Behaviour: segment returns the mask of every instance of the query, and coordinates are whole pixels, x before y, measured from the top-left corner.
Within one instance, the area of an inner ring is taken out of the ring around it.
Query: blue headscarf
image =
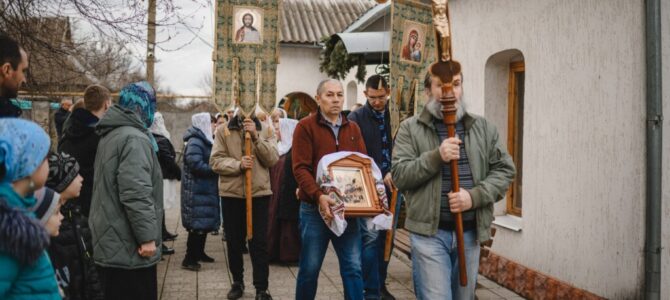
[[[126,85],[121,91],[119,97],[119,105],[126,109],[134,112],[138,115],[145,126],[145,128],[150,128],[153,122],[156,109],[156,98],[155,91],[147,81],[142,81]]]
[[[10,183],[29,176],[36,171],[39,166],[44,162],[50,146],[50,138],[40,126],[33,122],[21,119],[11,118],[2,118],[0,121],[0,164],[4,166],[5,170],[5,175],[0,179],[0,183]]]
[[[145,81],[141,81],[127,85],[121,90],[119,97],[119,105],[125,109],[132,111],[139,116],[145,128],[150,128],[154,121],[154,117],[156,110],[156,98],[155,91],[149,83]],[[154,152],[158,152],[158,145],[153,135],[149,132],[146,132],[151,142]]]

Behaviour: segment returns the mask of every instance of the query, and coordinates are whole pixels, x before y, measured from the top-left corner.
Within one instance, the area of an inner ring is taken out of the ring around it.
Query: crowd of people
[[[268,114],[259,110],[249,116],[234,107],[214,116],[207,112],[195,112],[183,137],[183,159],[179,160],[162,115],[156,111],[156,92],[147,81],[125,85],[114,102],[109,90],[97,84],[85,88],[83,101],[63,103],[55,118],[58,135],[55,148],[45,130],[33,122],[20,118],[22,111],[10,101],[17,97],[29,63],[28,54],[10,37],[0,35],[0,299],[157,299],[157,265],[163,256],[175,253],[162,242],[178,238],[166,229],[164,201],[170,182],[181,181],[181,224],[188,233],[182,268],[195,271],[216,260],[205,253],[207,237],[223,228],[228,263],[233,280],[227,299],[240,299],[245,293],[243,255],[249,252],[256,299],[272,299],[269,289],[270,262],[298,264],[295,299],[316,299],[318,280],[327,249],[331,242],[338,258],[345,299],[395,299],[386,286],[388,262],[384,260],[385,230],[379,230],[366,218],[347,217],[343,232],[334,232],[330,226],[337,216],[335,202],[316,172],[323,157],[343,151],[358,152],[373,161],[387,194],[399,189],[406,206],[405,228],[410,232],[414,286],[417,299],[473,299],[479,259],[479,243],[490,239],[489,230],[493,216],[493,203],[503,198],[516,170],[492,123],[468,111],[462,89],[463,77],[459,71],[453,77],[453,92],[443,95],[439,78],[427,73],[423,85],[429,100],[421,113],[402,122],[396,134],[392,129],[388,101],[391,89],[383,75],[369,76],[365,86],[366,103],[348,114],[343,114],[344,96],[342,84],[333,78],[322,81],[316,88],[316,109],[291,115],[279,107]],[[458,284],[458,259],[455,240],[455,213],[462,213],[469,285],[463,287]],[[439,98],[457,98],[457,137],[448,137]],[[252,238],[247,240],[246,170],[251,170]],[[452,192],[450,163],[458,161],[460,192]],[[245,134],[250,137],[251,155],[245,154]],[[453,71],[461,68],[457,62],[451,62]],[[395,211],[400,211],[401,201],[397,201]]]

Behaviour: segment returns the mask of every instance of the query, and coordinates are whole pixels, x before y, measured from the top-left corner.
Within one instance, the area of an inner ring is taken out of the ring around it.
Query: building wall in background
[[[506,143],[507,111],[505,90],[487,85],[493,80],[502,80],[503,89],[507,82],[506,70],[487,63],[496,54],[512,48],[521,53],[525,62],[525,102],[523,136],[523,212],[521,233],[499,227],[493,246],[494,252],[578,287],[608,298],[619,299],[639,298],[644,276],[643,269],[645,173],[645,81],[644,2],[586,0],[578,1],[534,0],[523,1],[501,0],[492,5],[490,1],[450,1],[450,10],[455,58],[463,63],[465,96],[471,111],[491,118],[502,131],[501,142]],[[506,213],[504,199],[495,206],[498,215]],[[666,203],[669,192],[665,187]],[[669,243],[666,229],[665,242]]]

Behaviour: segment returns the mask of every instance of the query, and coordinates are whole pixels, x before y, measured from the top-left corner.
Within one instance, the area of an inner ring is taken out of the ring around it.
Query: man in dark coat
[[[21,109],[10,102],[10,99],[16,98],[18,94],[18,90],[25,81],[25,73],[28,68],[28,58],[27,54],[14,39],[4,35],[0,35],[0,117],[19,117],[22,113]]]
[[[364,92],[368,100],[366,104],[360,108],[351,112],[348,116],[349,120],[357,123],[361,130],[366,147],[368,156],[372,157],[380,169],[387,188],[387,195],[391,195],[390,190],[393,186],[390,172],[391,168],[391,160],[392,138],[388,105],[389,87],[385,79],[379,75],[373,75],[366,81],[366,88]],[[379,231],[368,229],[365,222],[360,222],[363,241],[362,265],[366,297],[388,299],[395,299],[386,288],[385,284],[388,267],[388,263],[384,262],[384,250],[386,231]]]
[[[84,179],[81,193],[79,197],[68,202],[77,205],[84,216],[88,217],[89,213],[93,183],[94,163],[100,137],[95,132],[95,127],[100,119],[112,105],[110,91],[104,87],[99,85],[90,85],[84,92],[84,108],[79,108],[74,110],[63,126],[63,135],[58,148],[60,152],[64,152],[69,154],[75,158],[81,167],[80,173]]]
[[[63,99],[60,103],[60,107],[54,115],[54,121],[59,141],[62,136],[63,125],[67,119],[70,115],[70,109],[73,104],[71,99]]]
[[[62,206],[61,211],[64,217],[62,223],[60,236],[52,241],[52,249],[60,249],[63,256],[75,256],[89,260],[92,256],[91,234],[88,224],[88,218],[93,190],[94,164],[100,138],[95,132],[95,127],[111,105],[111,96],[109,90],[99,85],[90,85],[84,92],[84,108],[75,109],[63,125],[63,135],[59,145],[59,152],[67,153],[79,163],[79,173],[84,179],[79,197],[70,200]],[[82,259],[78,274],[70,274],[70,285],[77,289],[70,293],[70,299],[99,299],[103,289],[98,282],[97,270],[90,268]],[[71,273],[76,271],[70,269]]]

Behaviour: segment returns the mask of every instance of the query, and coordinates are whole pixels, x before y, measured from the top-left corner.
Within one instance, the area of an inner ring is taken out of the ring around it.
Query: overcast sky
[[[196,32],[198,37],[183,48],[179,50],[166,52],[158,49],[156,56],[158,62],[155,67],[156,73],[160,76],[163,86],[168,86],[170,90],[177,94],[188,95],[204,95],[205,93],[202,82],[205,76],[211,76],[213,64],[212,59],[214,29],[213,26],[213,5],[204,8],[188,0],[175,0],[176,3],[184,8],[189,14],[193,12],[193,27],[202,27],[199,32],[194,28],[192,32],[185,28],[178,29],[179,33],[173,40],[165,44],[165,48],[174,48],[184,44],[193,39]]]
[[[189,0],[174,0],[175,5],[182,8],[182,15],[190,16],[186,21],[190,26],[191,30],[183,26],[179,26],[169,31],[178,33],[171,40],[162,44],[156,51],[156,59],[155,72],[160,79],[161,86],[176,94],[185,95],[205,95],[205,89],[203,83],[204,76],[211,76],[213,63],[212,59],[214,29],[213,24],[213,4],[202,8],[203,0],[199,4]],[[144,68],[145,64],[144,59],[146,55],[146,45],[129,45],[137,58],[136,62]],[[164,40],[166,36],[157,29],[157,41]],[[174,49],[186,45],[181,49],[173,51],[166,51],[159,48]]]

